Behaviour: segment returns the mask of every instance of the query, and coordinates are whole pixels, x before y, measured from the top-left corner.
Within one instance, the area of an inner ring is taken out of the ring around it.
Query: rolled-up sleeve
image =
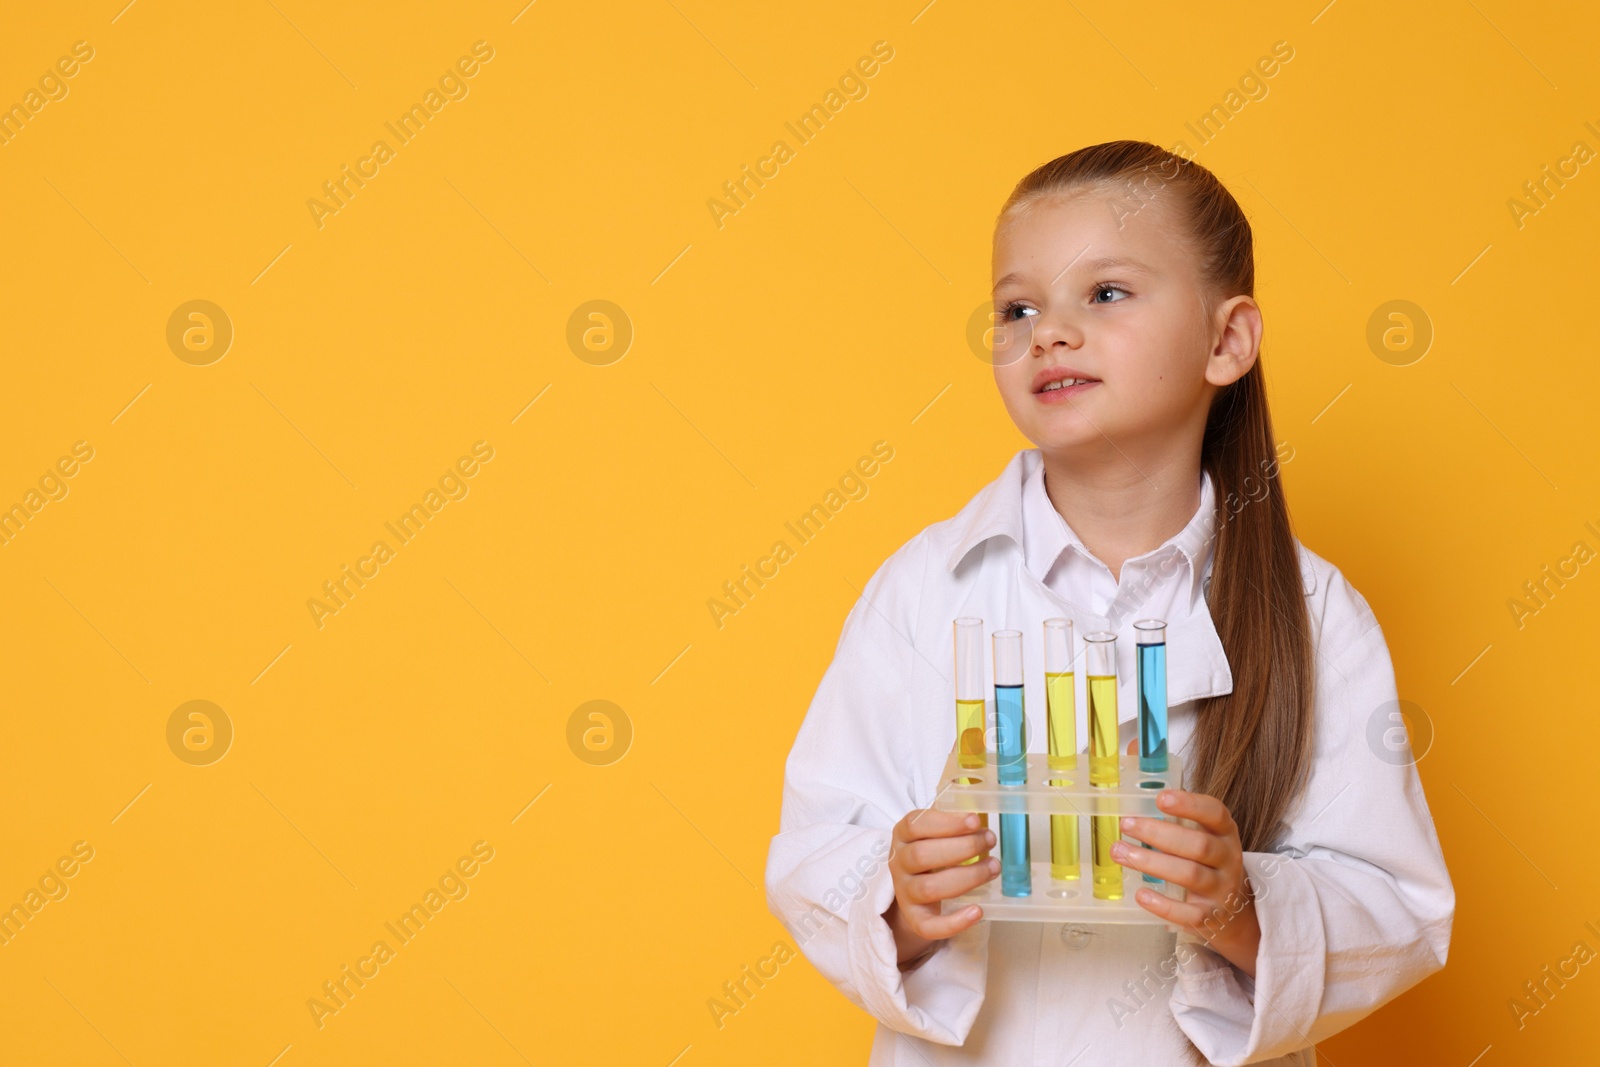
[[[1400,724],[1395,674],[1383,634],[1365,600],[1335,572],[1317,660],[1315,755],[1307,790],[1270,851],[1243,854],[1262,932],[1254,980],[1189,933],[1179,934],[1179,975],[1170,1001],[1175,1020],[1198,1048],[1220,1067],[1265,1061],[1317,1043],[1358,1021],[1446,964],[1456,899],[1413,756]]]
[[[837,647],[801,725],[786,764],[779,832],[771,842],[765,876],[768,904],[812,964],[851,1001],[895,1031],[955,1046],[964,1042],[984,1001],[987,966],[988,923],[981,923],[939,943],[931,955],[901,971],[892,932],[883,916],[895,897],[887,862],[893,825],[915,806],[912,766],[911,672],[930,668],[912,642],[926,551],[916,538],[880,566],[847,617]]]

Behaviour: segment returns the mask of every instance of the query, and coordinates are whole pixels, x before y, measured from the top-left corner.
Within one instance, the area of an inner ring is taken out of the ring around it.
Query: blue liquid
[[[1002,785],[1026,783],[1026,755],[1023,742],[1024,686],[995,685],[995,701],[998,732],[997,747],[998,780]],[[1003,896],[1018,897],[1031,895],[1031,863],[1028,816],[1024,814],[1002,814],[1000,818],[1001,878]]]
[[[1026,782],[1026,760],[1023,740],[1024,696],[1023,686],[995,685],[995,701],[998,737],[997,742],[998,781],[1002,784],[1022,784]]]
[[[1031,862],[1028,818],[1026,814],[1002,814],[1000,816],[1001,875],[1002,895],[1008,897],[1025,897],[1031,895]]]
[[[1140,772],[1165,772],[1168,768],[1167,747],[1168,717],[1166,670],[1166,648],[1164,644],[1137,645],[1138,732],[1139,733]]]

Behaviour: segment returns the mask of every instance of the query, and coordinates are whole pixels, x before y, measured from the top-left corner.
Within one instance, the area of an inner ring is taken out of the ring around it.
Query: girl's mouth
[[[1099,380],[1080,380],[1078,384],[1066,384],[1069,380],[1064,379],[1056,382],[1049,383],[1034,395],[1042,403],[1049,404],[1062,403],[1071,398],[1081,394],[1099,384]]]

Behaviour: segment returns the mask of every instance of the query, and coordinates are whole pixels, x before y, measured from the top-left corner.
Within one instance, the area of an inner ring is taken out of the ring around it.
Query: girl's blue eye
[[[1130,295],[1128,291],[1120,286],[1110,283],[1098,283],[1091,288],[1094,299],[1093,303],[1102,304],[1122,301],[1117,300],[1099,300],[1101,294],[1114,292],[1123,294],[1124,298]],[[1003,321],[1016,321],[1013,313],[1019,311],[1037,314],[1037,310],[1016,301],[1009,301],[997,312]]]

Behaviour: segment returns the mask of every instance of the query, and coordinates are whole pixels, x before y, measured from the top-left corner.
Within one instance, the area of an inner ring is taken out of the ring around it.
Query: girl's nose
[[[1064,345],[1070,349],[1080,348],[1083,342],[1083,332],[1070,315],[1057,312],[1042,312],[1032,317],[1033,337],[1033,348],[1035,352],[1048,352],[1058,345]]]

